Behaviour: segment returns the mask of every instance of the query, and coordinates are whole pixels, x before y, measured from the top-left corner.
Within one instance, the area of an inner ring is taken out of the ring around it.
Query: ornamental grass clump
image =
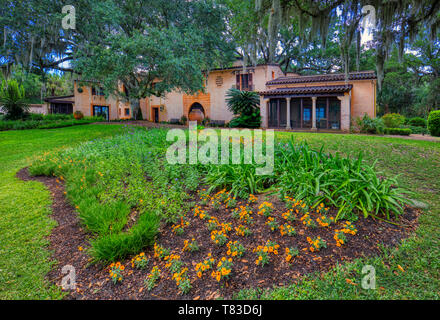
[[[335,219],[354,219],[356,214],[362,214],[366,217],[370,216],[382,216],[388,219],[393,215],[397,216],[403,213],[404,204],[411,202],[406,197],[410,193],[398,187],[397,179],[379,177],[380,173],[376,171],[375,164],[369,165],[364,162],[361,153],[357,159],[344,158],[339,155],[325,154],[322,149],[318,151],[311,150],[306,142],[295,144],[293,138],[286,144],[279,144],[275,149],[275,174],[277,178],[275,185],[280,188],[280,192],[286,196],[294,195],[296,200],[307,201],[312,209],[322,203],[328,206],[335,206],[338,210]]]

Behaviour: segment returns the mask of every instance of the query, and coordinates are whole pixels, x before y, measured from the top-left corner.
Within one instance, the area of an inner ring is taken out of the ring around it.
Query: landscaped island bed
[[[110,274],[110,265],[91,264],[87,251],[90,237],[79,222],[75,208],[66,202],[63,183],[55,177],[31,177],[26,168],[17,173],[18,178],[43,182],[51,191],[53,199],[53,218],[59,223],[50,236],[51,246],[58,264],[48,275],[49,280],[60,286],[62,277],[61,268],[65,265],[72,265],[76,267],[77,290],[72,291],[66,298],[71,299],[197,299],[236,298],[241,289],[264,289],[291,284],[310,272],[326,272],[338,263],[349,262],[356,258],[378,255],[388,248],[396,246],[416,228],[419,211],[408,207],[398,221],[398,225],[379,220],[361,218],[353,224],[347,221],[331,222],[327,227],[322,217],[335,217],[336,210],[320,209],[321,213],[311,210],[310,216],[316,228],[303,223],[300,203],[289,211],[285,202],[272,195],[251,196],[247,201],[238,201],[233,209],[227,205],[232,200],[224,197],[223,191],[209,197],[204,196],[205,190],[201,189],[194,196],[198,205],[185,215],[181,223],[162,226],[154,246],[120,262],[123,280],[114,283]],[[187,275],[192,287],[187,294],[182,294],[170,269],[173,260],[188,268]],[[225,258],[231,260],[231,273],[217,281],[216,265]],[[269,260],[263,267],[254,249],[271,243],[276,247],[267,246]],[[223,245],[216,244],[212,237],[211,225],[213,230],[231,230],[226,232],[227,239]],[[148,290],[145,281],[153,268],[160,270],[160,276],[155,282],[152,290]],[[289,236],[289,230],[277,228],[273,232],[267,223],[268,217],[273,217],[282,226],[290,225],[294,231]],[[327,244],[318,251],[310,241],[319,237]],[[345,241],[339,244],[335,237],[338,231],[344,233]],[[140,268],[133,262],[148,260],[144,268]],[[247,228],[251,233],[247,236],[239,231]],[[234,249],[234,241],[237,249],[242,245],[243,252]],[[196,244],[197,250],[191,251],[191,244]],[[265,208],[272,208],[269,216]],[[212,265],[209,269],[200,266]],[[165,251],[161,258],[161,250]]]
[[[417,221],[418,212],[403,204],[405,192],[397,187],[394,180],[376,175],[375,167],[364,164],[361,157],[354,159],[326,155],[323,151],[316,151],[302,143],[284,142],[275,146],[275,178],[255,176],[254,165],[197,165],[169,165],[163,157],[169,143],[164,143],[166,131],[129,128],[125,134],[86,143],[78,147],[55,153],[49,153],[36,160],[30,168],[32,174],[49,176],[36,178],[48,185],[54,196],[54,217],[60,224],[51,235],[51,245],[59,262],[57,269],[67,264],[76,266],[78,290],[70,293],[69,298],[199,298],[234,297],[242,289],[270,288],[289,284],[314,271],[324,272],[342,262],[378,254],[396,245],[413,230]],[[51,280],[60,285],[62,272],[55,270],[50,273]],[[19,176],[28,180],[27,171],[21,171]],[[301,197],[295,198],[292,189]],[[356,284],[353,280],[347,279],[348,283]],[[205,188],[203,182],[210,182]]]

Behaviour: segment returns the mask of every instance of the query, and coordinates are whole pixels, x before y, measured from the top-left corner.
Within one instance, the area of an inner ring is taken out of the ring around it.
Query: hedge
[[[440,110],[436,110],[431,112],[430,113],[428,119],[428,128],[432,136],[440,136]]]
[[[403,135],[408,136],[412,133],[411,129],[407,128],[385,128],[384,133],[390,135]]]
[[[420,127],[426,127],[427,124],[425,119],[420,117],[416,117],[408,119],[407,124],[411,126]]]

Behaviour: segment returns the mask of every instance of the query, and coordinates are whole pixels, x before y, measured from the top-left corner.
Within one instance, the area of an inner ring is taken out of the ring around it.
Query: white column
[[[261,127],[263,128],[267,128],[268,126],[268,118],[267,105],[269,101],[269,99],[265,99],[264,96],[260,96],[260,107],[261,123]]]
[[[287,110],[286,125],[286,129],[291,129],[291,116],[290,112],[291,102],[291,97],[287,97],[289,98],[286,98],[287,102],[286,107],[287,105]]]
[[[341,102],[340,110],[341,114],[341,118],[340,129],[343,131],[349,131],[350,129],[350,120],[351,122],[350,115],[350,97],[347,93],[343,96],[339,96],[337,97]]]
[[[312,97],[312,130],[316,130],[316,103],[317,97]]]

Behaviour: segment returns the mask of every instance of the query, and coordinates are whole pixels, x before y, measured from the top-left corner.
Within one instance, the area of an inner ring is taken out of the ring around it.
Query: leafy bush
[[[44,120],[54,121],[57,120],[66,120],[73,119],[73,115],[71,114],[63,114],[57,113],[55,114],[48,114],[44,116]]]
[[[23,86],[18,84],[17,80],[4,80],[1,85],[0,90],[0,105],[5,113],[5,119],[14,120],[21,119],[25,118],[28,111],[29,107],[26,101],[25,92]]]
[[[30,113],[29,115],[29,119],[35,121],[40,121],[44,119],[44,115],[39,113]]]
[[[229,110],[236,116],[229,124],[230,127],[255,128],[260,127],[261,123],[261,118],[259,106],[259,97],[258,93],[251,91],[241,91],[237,89],[231,88],[227,93],[227,97],[226,102]]]
[[[405,122],[405,118],[404,116],[397,113],[387,113],[389,114],[385,114],[382,118],[383,121],[385,126],[388,128],[397,128],[401,126]]]
[[[423,118],[419,117],[416,117],[408,119],[407,124],[411,126],[418,127],[426,127],[427,125],[427,121]]]
[[[436,111],[431,111],[428,118],[428,128],[432,136],[440,136],[440,110],[434,110]]]
[[[261,117],[254,114],[252,115],[243,115],[233,118],[229,123],[229,127],[234,128],[259,128],[261,124]]]
[[[402,126],[402,128],[406,128],[410,129],[412,134],[429,134],[429,131],[427,127],[414,126],[408,125],[404,125],[406,126]]]
[[[362,133],[379,134],[383,134],[384,130],[385,127],[382,119],[378,118],[370,118],[366,113],[362,118],[358,117],[356,119],[356,125],[357,125],[360,132]]]
[[[385,134],[392,135],[402,135],[409,136],[412,132],[413,131],[409,128],[385,128]]]

